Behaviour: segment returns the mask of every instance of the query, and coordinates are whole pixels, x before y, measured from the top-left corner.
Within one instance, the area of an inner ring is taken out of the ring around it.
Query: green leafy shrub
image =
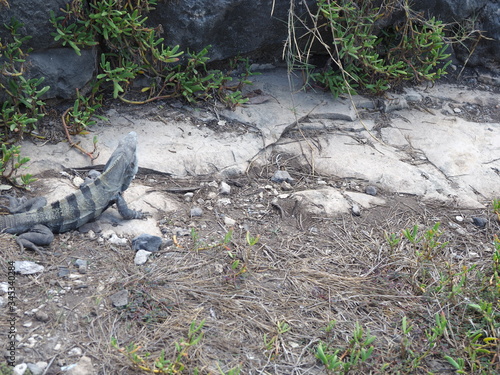
[[[310,15],[315,26],[309,28],[306,34],[308,38],[304,48],[296,47],[301,45],[289,39],[287,46],[295,50],[290,52],[295,63],[299,63],[310,72],[309,79],[328,89],[336,96],[342,93],[354,93],[358,91],[379,94],[406,81],[434,81],[444,75],[450,62],[445,35],[445,24],[432,18],[427,20],[411,10],[407,0],[384,0],[380,6],[370,0],[317,0],[318,12]],[[310,61],[309,56],[318,45],[327,52],[329,59],[327,64],[319,70]],[[399,14],[402,22],[384,27],[383,21]]]
[[[33,78],[29,79],[24,76],[26,57],[30,50],[24,51],[21,45],[31,37],[21,36],[18,31],[23,25],[13,19],[10,24],[6,26],[10,33],[10,38],[1,42],[0,47],[1,68],[0,81],[1,114],[0,119],[0,137],[2,141],[0,165],[0,176],[16,184],[14,176],[22,165],[30,160],[21,156],[19,146],[9,146],[13,139],[21,139],[24,135],[35,130],[38,122],[44,115],[44,109],[45,102],[40,98],[49,90],[48,86],[41,87],[44,78]],[[21,183],[26,185],[33,181],[31,175],[21,175]]]
[[[51,14],[51,22],[55,28],[54,39],[72,47],[78,55],[82,49],[98,45],[102,51],[100,58],[100,71],[94,84],[93,94],[104,88],[112,87],[113,97],[129,103],[138,104],[161,98],[174,97],[182,97],[191,102],[217,97],[227,104],[236,105],[245,100],[236,94],[228,93],[224,85],[232,79],[218,71],[208,71],[206,67],[208,47],[197,53],[186,53],[179,50],[179,46],[168,47],[164,46],[164,38],[160,37],[162,31],[161,26],[154,28],[146,26],[147,17],[143,15],[155,8],[157,0],[121,1],[116,0],[90,1],[76,0],[66,6],[64,17]],[[140,75],[149,78],[149,85],[141,91],[149,93],[149,98],[140,100],[125,99],[125,95],[131,82]]]

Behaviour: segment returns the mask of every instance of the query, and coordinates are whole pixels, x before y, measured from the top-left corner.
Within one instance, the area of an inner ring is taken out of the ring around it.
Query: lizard
[[[40,207],[34,206],[26,212],[17,212],[10,215],[0,215],[0,233],[17,234],[16,241],[22,250],[26,247],[34,250],[40,254],[44,253],[36,246],[48,246],[54,238],[54,234],[61,233],[76,229],[90,221],[95,219],[111,205],[116,204],[119,213],[126,220],[146,218],[147,213],[130,209],[122,196],[123,192],[127,189],[138,170],[138,162],[136,149],[137,143],[137,136],[136,132],[131,132],[123,138],[105,165],[102,173],[89,182],[82,185],[80,189],[62,199]]]

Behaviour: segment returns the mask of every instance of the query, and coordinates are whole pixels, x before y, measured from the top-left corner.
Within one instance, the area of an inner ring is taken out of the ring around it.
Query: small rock
[[[222,195],[229,195],[231,190],[231,186],[225,182],[223,180],[220,184],[219,189],[219,193]]]
[[[68,353],[69,356],[81,356],[83,353],[82,349],[78,347],[73,347]]]
[[[194,193],[193,192],[189,192],[184,194],[184,201],[187,202],[191,202],[194,195]]]
[[[91,358],[87,357],[88,356],[83,356],[74,367],[73,367],[67,371],[67,375],[94,375],[96,372],[93,367],[92,363]]]
[[[175,235],[179,237],[191,236],[191,230],[187,228],[175,228],[174,231]]]
[[[456,107],[452,109],[454,110],[453,111],[456,113],[461,113],[462,111],[460,108]]]
[[[58,269],[58,277],[64,277],[69,275],[70,273],[70,271],[68,267],[64,266],[59,266]]]
[[[113,233],[109,239],[108,237],[108,242],[112,244],[120,246],[124,246],[127,245],[127,239],[125,238],[121,238],[116,235],[116,233]]]
[[[113,306],[118,307],[126,306],[128,303],[128,297],[129,293],[128,290],[121,290],[110,296],[111,303],[112,301]]]
[[[352,209],[352,214],[355,216],[360,216],[361,214],[360,208],[357,204],[353,204]]]
[[[485,228],[487,223],[487,219],[480,217],[473,217],[472,220],[474,225],[475,225],[480,228]]]
[[[28,367],[26,363],[22,363],[15,366],[12,370],[12,375],[23,375],[26,371]]]
[[[138,250],[135,255],[134,260],[134,264],[138,266],[139,265],[146,263],[149,257],[149,256],[153,253],[145,250]]]
[[[209,187],[217,188],[218,186],[217,182],[215,181],[213,181],[207,184]]]
[[[227,216],[224,216],[224,222],[226,226],[235,226],[236,224],[236,220],[233,219]]]
[[[46,312],[42,311],[38,311],[35,313],[35,317],[38,321],[45,322],[49,321],[49,316]]]
[[[48,364],[47,362],[41,361],[34,364],[31,363],[27,364],[28,368],[31,372],[34,375],[41,375],[44,371]]]
[[[160,251],[160,248],[162,244],[162,240],[161,237],[151,235],[147,234],[142,234],[132,240],[132,248],[136,251],[141,250],[145,250],[149,252],[156,252]]]
[[[222,198],[217,201],[218,206],[219,205],[221,205],[226,206],[231,204],[231,200],[228,198]]]
[[[196,207],[192,207],[190,211],[190,216],[193,217],[201,217],[203,215],[203,211],[201,207],[195,206]]]
[[[459,222],[463,222],[464,218],[463,217],[458,215],[458,216],[455,217],[456,221]]]
[[[88,263],[87,260],[79,259],[77,259],[74,264],[75,264],[76,268],[77,267],[80,274],[86,274],[87,272],[87,267]]]
[[[377,195],[377,188],[374,186],[373,186],[370,185],[365,188],[365,193],[370,195],[375,196]]]
[[[284,181],[285,181],[289,183],[293,183],[295,181],[287,171],[281,170],[277,170],[274,174],[271,179],[272,182],[281,183]]]
[[[14,264],[14,271],[23,275],[25,275],[39,273],[43,272],[45,268],[43,266],[31,261],[15,261]]]
[[[291,186],[287,181],[283,181],[280,186],[283,191],[289,191],[293,190],[292,184]]]
[[[0,282],[0,295],[6,294],[8,291],[8,283],[6,282]]]

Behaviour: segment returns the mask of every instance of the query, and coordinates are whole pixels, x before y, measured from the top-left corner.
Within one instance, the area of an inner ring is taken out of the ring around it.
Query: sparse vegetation
[[[33,132],[37,127],[37,123],[44,115],[44,102],[40,97],[49,90],[48,86],[40,87],[43,82],[43,78],[25,78],[25,66],[26,56],[31,51],[23,49],[23,43],[31,37],[21,36],[18,30],[23,26],[14,20],[6,27],[10,32],[10,39],[0,42],[1,71],[0,78],[0,91],[2,95],[0,126],[0,137],[2,141],[0,165],[0,176],[14,184],[28,185],[33,180],[30,174],[20,174],[21,182],[17,181],[15,177],[23,165],[27,163],[30,159],[20,156],[20,146],[11,145],[14,141],[22,139],[24,135]]]
[[[420,82],[425,81],[433,82],[446,74],[446,70],[451,61],[448,49],[451,42],[463,43],[464,40],[472,38],[473,33],[463,31],[454,33],[452,37],[447,36],[452,30],[435,18],[427,19],[412,10],[409,0],[386,0],[379,2],[366,0],[346,1],[317,0],[317,11],[309,10],[309,18],[305,20],[298,16],[289,18],[290,31],[285,50],[290,69],[299,69],[305,72],[307,83],[313,86],[319,86],[329,90],[336,96],[343,93],[364,93],[381,94],[387,90],[396,88],[406,81]],[[313,62],[312,55],[325,55],[322,65]],[[384,22],[392,17],[398,17],[398,22]],[[299,30],[306,30],[301,37]]]

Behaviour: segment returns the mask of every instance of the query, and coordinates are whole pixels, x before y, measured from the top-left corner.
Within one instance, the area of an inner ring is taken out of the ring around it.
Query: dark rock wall
[[[471,56],[468,50],[456,45],[455,52],[458,60],[462,62],[467,61],[469,66],[482,66],[495,71],[500,72],[500,0],[420,0],[414,1],[412,6],[415,10],[422,11],[427,16],[434,16],[438,19],[448,23],[470,21],[474,22],[475,29],[480,30],[486,38],[479,43]],[[470,49],[474,46],[470,43],[469,47]]]
[[[268,50],[279,54],[287,35],[287,23],[290,1],[295,5],[295,14],[302,14],[305,10],[303,0],[199,0],[168,0],[159,2],[155,10],[150,13],[148,22],[152,26],[162,25],[166,44],[173,46],[179,44],[182,50],[198,51],[208,45],[212,45],[209,55],[213,61],[261,50]],[[64,48],[55,42],[51,34],[54,30],[49,21],[51,9],[60,16],[60,9],[65,8],[68,1],[62,0],[9,0],[10,7],[0,7],[0,24],[6,24],[13,17],[25,24],[20,32],[33,38],[25,45],[34,49],[29,65],[33,76],[46,76],[45,84],[51,86],[48,97],[71,98],[75,96],[75,89],[83,87],[95,73],[97,52],[93,51],[82,51],[82,56],[77,56],[71,48]],[[500,0],[420,0],[413,2],[415,8],[446,22],[461,21],[473,17],[476,21],[476,27],[484,31],[485,35],[495,40],[483,40],[470,60],[470,64],[500,70]],[[467,59],[467,51],[456,50],[457,58],[462,62]],[[3,40],[7,34],[6,29],[0,29],[0,36]],[[310,4],[314,4],[315,0],[306,0]]]

